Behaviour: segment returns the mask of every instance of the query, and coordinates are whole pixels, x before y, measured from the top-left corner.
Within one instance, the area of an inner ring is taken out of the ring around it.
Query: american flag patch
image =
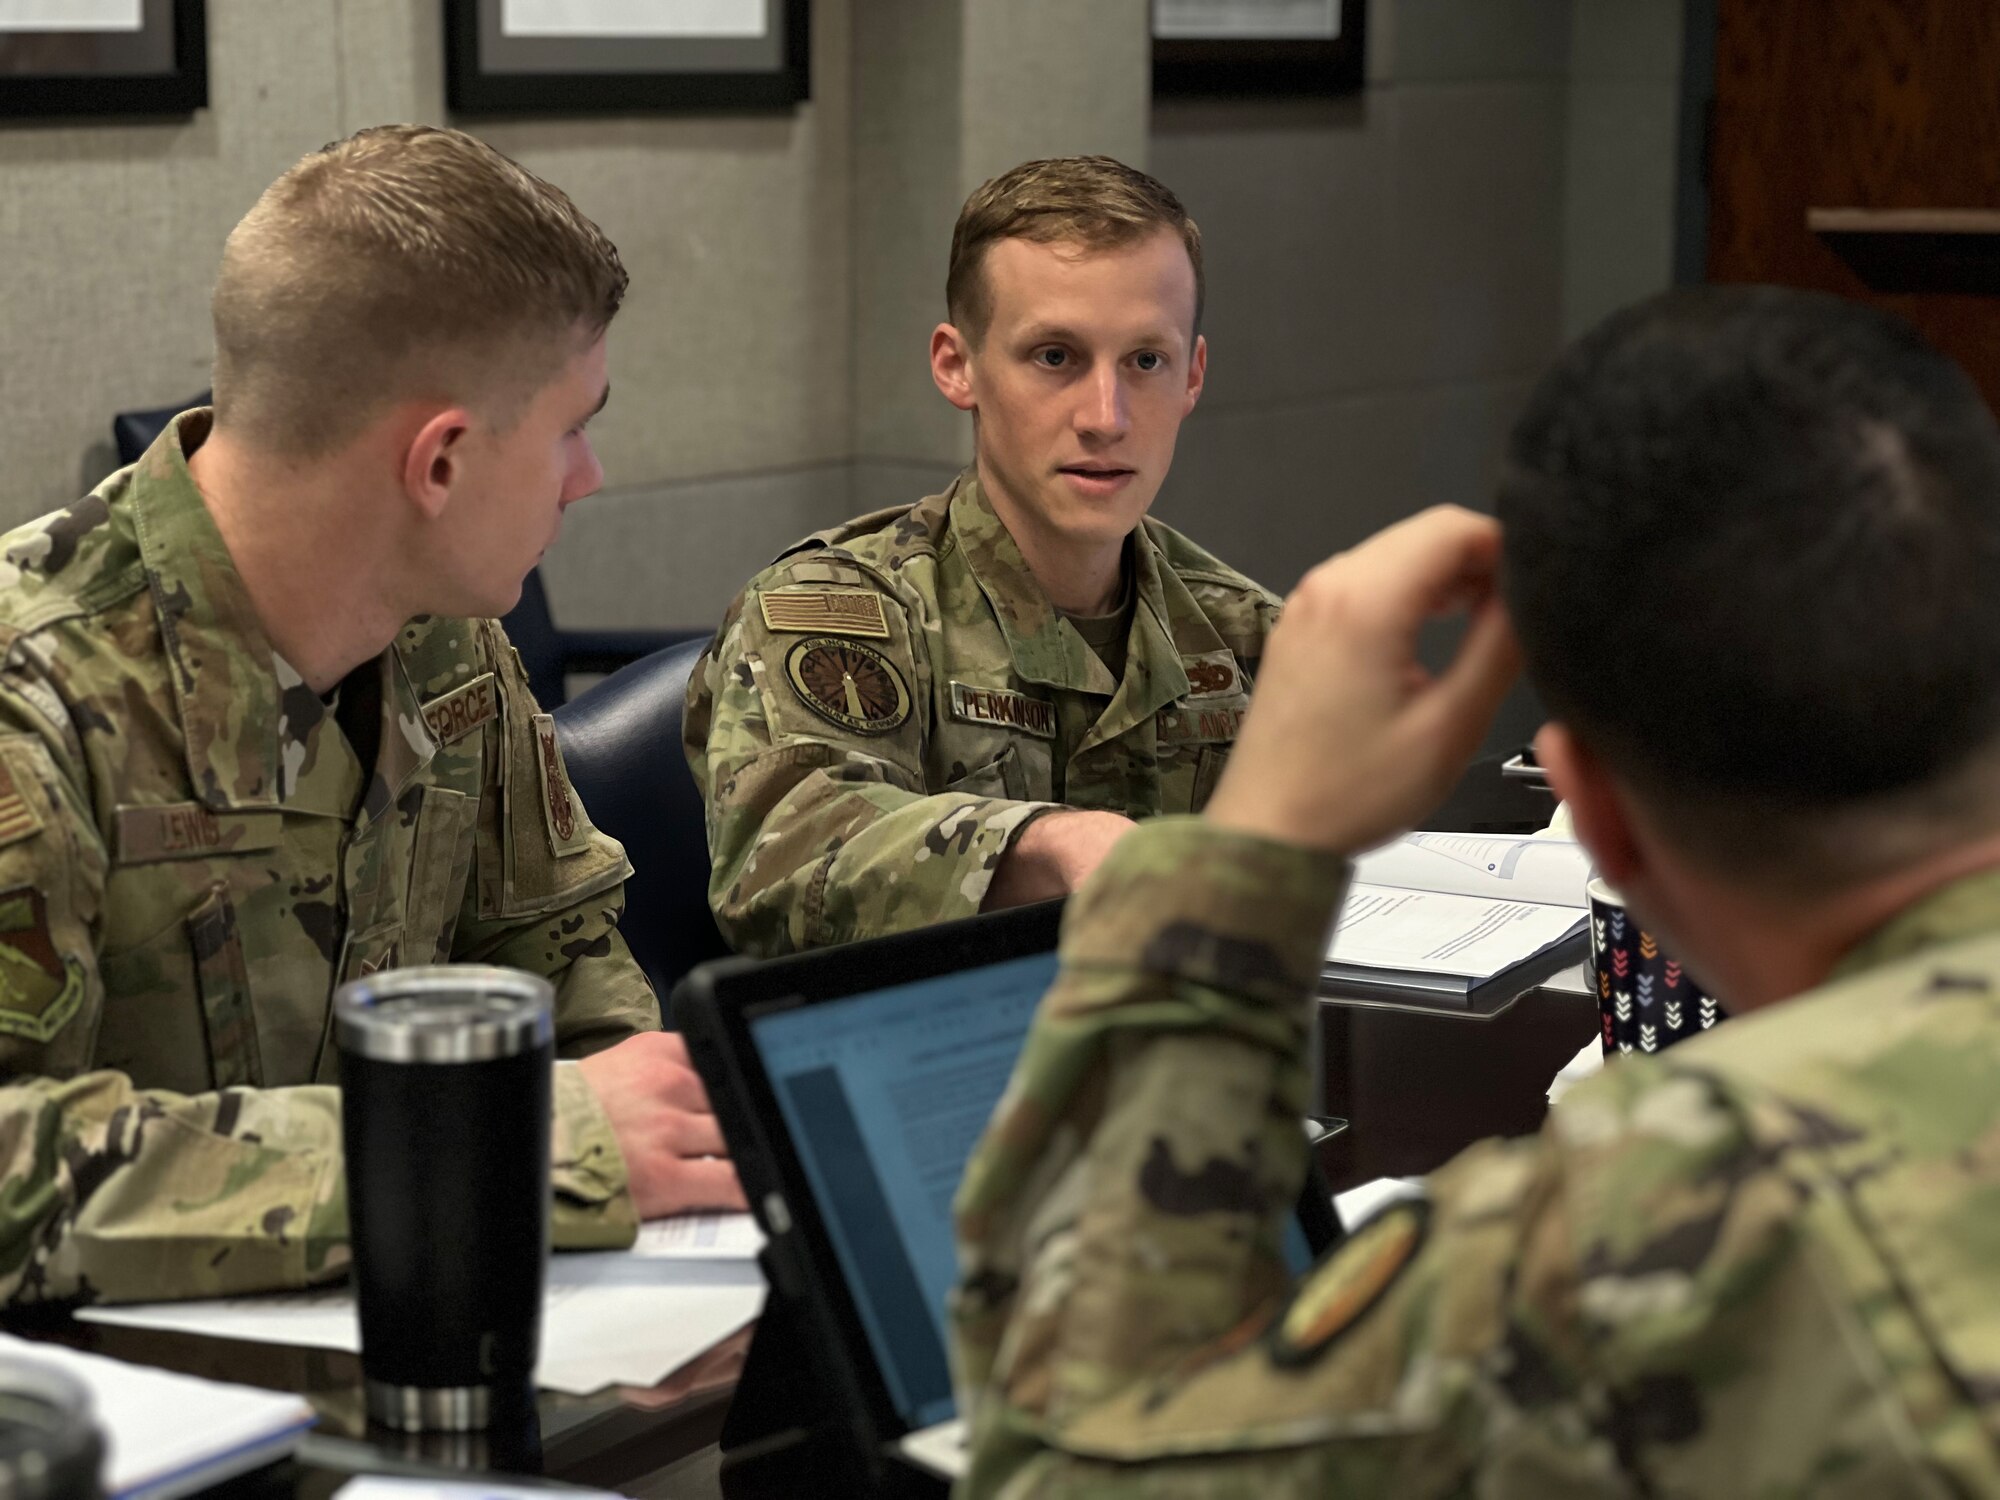
[[[890,637],[881,596],[869,590],[787,589],[760,593],[759,600],[766,628],[774,633],[833,634],[886,640]]]
[[[0,846],[12,844],[39,832],[43,825],[42,818],[21,793],[16,784],[11,767],[5,757],[0,757]]]

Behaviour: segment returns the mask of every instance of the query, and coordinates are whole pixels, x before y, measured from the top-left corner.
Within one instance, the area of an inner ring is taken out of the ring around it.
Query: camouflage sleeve
[[[1483,1496],[1894,1493],[1918,1443],[1838,1279],[1870,1261],[1863,1227],[1825,1204],[1845,1192],[1839,1158],[1863,1133],[1781,1106],[1761,1128],[1712,1076],[1664,1060],[1626,1061],[1567,1097],[1539,1138],[1476,1145],[1428,1180],[1425,1200],[1384,1210],[1290,1287],[1275,1262],[1275,1224],[1297,1175],[1274,1168],[1300,1151],[1292,1115],[1305,1086],[1295,964],[1313,961],[1335,875],[1301,855],[1164,822],[1130,835],[1082,893],[1065,936],[1063,969],[958,1200],[963,1277],[954,1304],[956,1371],[975,1430],[969,1496]],[[1869,1316],[1891,1325],[1880,1346],[1916,1357],[1915,1321],[1878,1277],[1862,1276]],[[1827,1219],[1834,1262],[1800,1254],[1798,1223],[1808,1210]],[[1938,1436],[1948,1427],[1929,1376],[1915,1376]]]
[[[476,845],[477,877],[469,886],[451,950],[456,961],[498,964],[540,974],[555,985],[558,1053],[565,1058],[583,1058],[660,1024],[659,1002],[616,926],[623,912],[622,886],[631,869],[621,845],[592,825],[567,776],[550,716],[540,713],[516,654],[494,622],[485,623],[504,705],[480,809]],[[574,1067],[557,1066],[554,1241],[559,1248],[617,1247],[630,1243],[638,1227],[616,1138],[589,1085]]]
[[[1129,833],[1073,899],[1064,930],[1062,976],[1044,1001],[1010,1085],[962,1183],[957,1206],[962,1278],[954,1303],[956,1377],[976,1422],[982,1487],[1131,1382],[1224,1337],[1284,1288],[1280,1234],[1303,1177],[1310,991],[1323,958],[1325,933],[1346,877],[1342,859],[1217,830],[1191,818],[1162,818]]]
[[[923,766],[931,683],[907,613],[897,601],[877,592],[868,636],[771,630],[762,600],[861,591],[797,585],[780,572],[764,575],[735,603],[690,683],[684,726],[685,750],[706,803],[713,908],[724,935],[739,952],[765,956],[907,930],[979,912],[999,860],[1023,827],[1055,805],[928,787]],[[863,680],[851,703],[845,696],[856,671]],[[817,675],[830,662],[835,674],[825,683]]]

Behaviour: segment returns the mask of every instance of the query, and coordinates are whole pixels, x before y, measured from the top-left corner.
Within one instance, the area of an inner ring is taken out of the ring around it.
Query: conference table
[[[543,1392],[532,1423],[486,1434],[405,1436],[366,1422],[359,1359],[351,1354],[84,1323],[60,1315],[0,1318],[7,1331],[184,1373],[304,1394],[321,1419],[295,1458],[239,1478],[211,1492],[235,1500],[322,1499],[359,1473],[435,1478],[481,1474],[532,1485],[573,1486],[684,1500],[812,1494],[811,1478],[775,1465],[725,1468],[719,1440],[755,1328],[746,1328],[651,1389],[616,1388],[585,1398]],[[1346,1117],[1353,1125],[1320,1145],[1320,1161],[1336,1189],[1384,1175],[1409,1175],[1430,1169],[1476,1138],[1537,1129],[1549,1079],[1598,1029],[1590,996],[1544,989],[1485,1016],[1322,1000],[1322,1113]],[[1544,792],[1500,778],[1497,757],[1478,763],[1425,826],[1455,832],[1526,832],[1544,823],[1552,805]]]

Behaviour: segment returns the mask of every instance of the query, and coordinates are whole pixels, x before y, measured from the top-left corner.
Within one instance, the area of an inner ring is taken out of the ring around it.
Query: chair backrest
[[[212,393],[206,391],[178,405],[148,410],[117,413],[112,420],[113,438],[121,468],[137,461],[173,418],[183,411],[212,403]]]
[[[667,647],[613,673],[553,712],[566,767],[593,824],[623,842],[636,873],[626,886],[626,910],[620,929],[665,1006],[676,981],[696,964],[729,953],[708,906],[709,861],[703,800],[683,755],[680,740],[687,682],[708,641],[700,638]]]
[[[501,620],[508,637],[521,659],[532,689],[539,703],[553,713],[553,706],[563,704],[567,695],[563,643],[553,620],[544,585],[537,566],[526,575],[518,603]]]

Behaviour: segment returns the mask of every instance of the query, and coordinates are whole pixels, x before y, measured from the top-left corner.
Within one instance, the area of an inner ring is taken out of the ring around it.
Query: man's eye
[[[1139,369],[1145,372],[1152,372],[1163,368],[1165,364],[1165,357],[1157,352],[1151,351],[1144,351],[1134,357]]]
[[[1034,356],[1035,361],[1050,369],[1061,368],[1067,361],[1067,352],[1059,348],[1044,348],[1036,352]]]

